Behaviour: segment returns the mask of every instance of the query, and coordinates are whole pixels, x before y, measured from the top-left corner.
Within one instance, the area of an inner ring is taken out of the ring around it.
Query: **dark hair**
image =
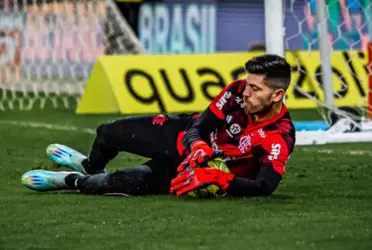
[[[266,47],[264,42],[255,42],[251,44],[250,45],[248,49],[250,51],[264,51],[264,52],[266,51]]]
[[[274,89],[282,89],[287,90],[291,80],[291,68],[287,61],[283,57],[273,54],[266,54],[264,55],[258,56],[251,59],[245,63],[245,68],[248,73],[255,74],[261,74],[266,76],[265,83],[270,87]]]

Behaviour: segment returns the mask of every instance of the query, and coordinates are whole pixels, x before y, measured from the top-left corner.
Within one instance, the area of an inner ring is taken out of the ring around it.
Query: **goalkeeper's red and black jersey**
[[[232,173],[241,178],[246,178],[252,180],[264,179],[263,185],[273,185],[275,190],[285,170],[285,166],[290,154],[294,151],[295,137],[295,129],[288,111],[285,105],[283,105],[281,112],[276,116],[271,119],[260,122],[255,122],[253,118],[244,112],[243,101],[243,94],[246,84],[246,80],[237,80],[226,86],[203,113],[193,123],[186,133],[180,134],[178,142],[178,146],[179,152],[189,148],[191,143],[197,139],[201,139],[205,141],[215,150],[223,150],[225,155],[225,160]],[[268,179],[275,179],[274,181]]]

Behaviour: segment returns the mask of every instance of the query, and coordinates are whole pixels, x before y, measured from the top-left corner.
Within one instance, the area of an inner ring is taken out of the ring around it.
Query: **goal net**
[[[372,47],[369,43],[372,32],[372,3],[368,0],[265,0],[266,45],[271,45],[282,50],[292,67],[292,81],[286,101],[288,107],[302,108],[305,114],[309,110],[315,110],[319,114],[314,121],[296,122],[297,129],[304,132],[299,134],[303,144],[320,143],[362,141],[372,141],[372,126],[370,120],[372,113],[372,65]],[[0,0],[0,110],[18,109],[23,110],[51,107],[58,108],[75,108],[84,91],[85,85],[98,56],[132,53],[145,53],[144,49],[129,25],[121,14],[113,0]],[[302,43],[302,49],[293,49],[292,44]],[[273,52],[271,48],[267,48],[267,52]]]
[[[144,53],[143,48],[128,24],[121,14],[112,0],[0,0],[0,110],[16,109],[27,110],[34,108],[43,108],[50,106],[57,108],[71,108],[75,107],[81,95],[94,63],[98,55],[107,54]]]
[[[286,30],[283,47],[291,49],[293,43],[301,41],[303,49],[299,51],[287,50],[286,56],[293,67],[294,75],[291,88],[298,104],[305,108],[317,110],[323,120],[301,122],[297,122],[297,129],[301,131],[299,140],[304,144],[316,144],[346,142],[355,142],[372,141],[372,127],[370,121],[372,104],[371,95],[372,73],[370,64],[372,47],[370,43],[372,4],[369,0],[283,0],[284,26]],[[294,101],[288,98],[287,103]]]

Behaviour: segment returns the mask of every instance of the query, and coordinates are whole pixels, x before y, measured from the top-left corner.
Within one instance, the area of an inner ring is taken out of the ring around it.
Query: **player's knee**
[[[100,144],[107,144],[107,141],[111,140],[109,139],[115,137],[115,129],[111,126],[113,126],[112,123],[108,122],[107,122],[99,125],[96,130],[96,136]]]
[[[144,179],[139,176],[131,175],[130,172],[119,170],[120,171],[113,172],[110,176],[108,180],[108,186],[110,186],[110,190],[112,190],[112,192],[126,194],[134,196],[143,195],[149,194],[150,190],[150,188],[148,184]]]
[[[107,129],[108,123],[103,123],[99,125],[96,130],[96,133],[98,137],[101,137],[107,133]]]

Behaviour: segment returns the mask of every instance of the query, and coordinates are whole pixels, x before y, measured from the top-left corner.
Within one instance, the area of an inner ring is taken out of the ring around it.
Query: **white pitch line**
[[[341,152],[331,149],[313,149],[310,147],[300,147],[302,148],[298,148],[297,150],[305,152],[310,152],[324,154],[340,154]],[[354,156],[357,155],[372,155],[372,149],[371,151],[367,150],[350,150],[348,151],[343,151],[342,150],[342,154],[352,155]],[[295,150],[296,152],[296,149]]]
[[[58,131],[62,131],[75,132],[88,134],[95,135],[95,129],[87,128],[82,128],[74,126],[65,125],[59,124],[53,124],[37,122],[29,121],[4,120],[0,120],[0,124],[2,124],[23,127],[40,128]],[[312,153],[331,154],[337,154],[341,153],[332,149],[315,149],[310,146],[302,146],[294,150],[296,151],[300,151]],[[348,151],[343,151],[342,154],[353,155],[372,155],[372,151],[364,150],[350,150]]]
[[[40,128],[52,130],[61,131],[76,132],[88,134],[95,134],[95,130],[94,129],[86,128],[82,128],[74,126],[65,125],[59,124],[53,124],[37,122],[27,121],[4,120],[0,120],[0,124],[10,125],[15,126],[23,127]]]

